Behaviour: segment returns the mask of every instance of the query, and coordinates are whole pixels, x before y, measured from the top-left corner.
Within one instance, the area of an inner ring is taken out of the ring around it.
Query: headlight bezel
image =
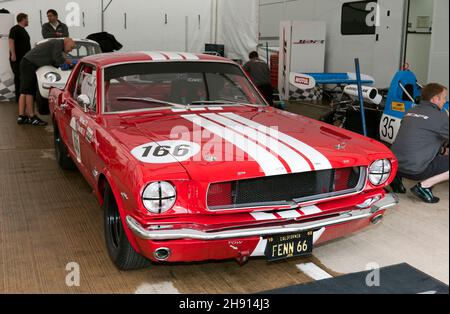
[[[147,211],[153,214],[162,214],[173,208],[176,202],[177,198],[177,191],[175,185],[168,181],[156,181],[148,184],[144,189],[141,196],[141,200],[144,207]]]
[[[384,158],[386,159],[379,159],[372,162],[368,168],[368,179],[371,184],[376,187],[382,186],[383,185],[387,182],[390,177],[392,173],[392,162],[388,159]]]
[[[54,83],[60,81],[62,78],[60,74],[56,72],[52,71],[44,74],[44,78],[51,83]]]

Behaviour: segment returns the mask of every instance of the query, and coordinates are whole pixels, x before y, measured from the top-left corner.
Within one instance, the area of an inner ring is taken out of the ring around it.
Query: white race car
[[[51,65],[41,67],[36,71],[37,79],[37,84],[36,101],[39,113],[44,115],[49,114],[48,99],[49,91],[50,87],[57,87],[61,89],[65,86],[71,72],[73,66],[68,66],[68,68],[55,67]],[[101,49],[98,43],[94,41],[86,39],[74,39],[76,46],[69,54],[65,54],[66,58],[73,60],[74,64],[81,58],[92,55],[102,53]],[[54,39],[45,39],[35,44],[37,46],[48,41]],[[64,40],[59,38],[55,40]]]

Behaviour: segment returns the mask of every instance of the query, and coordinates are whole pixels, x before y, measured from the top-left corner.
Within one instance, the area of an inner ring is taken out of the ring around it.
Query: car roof
[[[76,43],[79,42],[86,43],[90,43],[98,45],[98,43],[92,40],[86,39],[79,39],[73,38],[73,39]],[[64,38],[60,37],[62,38],[49,38],[41,40],[37,42],[36,41],[36,45],[38,45],[47,42],[51,40],[64,40]]]
[[[199,54],[183,52],[140,51],[136,52],[118,52],[98,54],[82,58],[82,61],[98,66],[103,67],[110,65],[143,62],[159,62],[182,61],[200,61],[219,62],[234,63],[234,62],[226,58],[204,54]]]

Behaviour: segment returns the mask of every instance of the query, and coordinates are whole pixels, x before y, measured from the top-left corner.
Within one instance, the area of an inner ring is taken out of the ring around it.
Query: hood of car
[[[348,131],[301,116],[271,108],[234,107],[230,108],[217,108],[213,107],[181,110],[115,117],[114,123],[110,123],[110,132],[142,165],[161,166],[173,163],[179,163],[185,168],[191,178],[201,181],[216,182],[328,169],[370,165],[373,160],[381,158],[393,158],[392,153],[383,145],[376,141]]]
[[[48,80],[45,76],[49,73],[54,73],[58,74],[60,78],[56,83],[66,83],[71,73],[71,70],[64,71],[59,68],[57,68],[53,66],[44,66],[39,68],[36,72],[37,77],[39,81],[53,83]]]

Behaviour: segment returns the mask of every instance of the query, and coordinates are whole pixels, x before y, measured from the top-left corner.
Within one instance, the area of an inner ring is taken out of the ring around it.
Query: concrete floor
[[[231,261],[182,264],[153,265],[147,269],[129,272],[119,272],[109,260],[104,243],[101,211],[88,185],[79,173],[60,170],[53,156],[52,127],[17,126],[16,121],[16,105],[12,103],[0,103],[0,293],[106,293],[250,293],[278,288],[311,281],[312,277],[299,269],[298,264],[312,263],[334,276],[364,270],[369,263],[376,263],[381,266],[402,262],[406,262],[448,284],[449,264],[449,226],[448,183],[435,187],[436,194],[442,198],[438,205],[425,205],[409,195],[401,195],[401,204],[388,212],[382,224],[372,227],[354,235],[315,248],[313,257],[297,258],[268,264],[264,259],[252,259],[242,267]],[[73,261],[80,266],[80,286],[72,287],[66,285],[67,267]],[[299,104],[289,104],[289,110],[313,116],[327,109]]]

